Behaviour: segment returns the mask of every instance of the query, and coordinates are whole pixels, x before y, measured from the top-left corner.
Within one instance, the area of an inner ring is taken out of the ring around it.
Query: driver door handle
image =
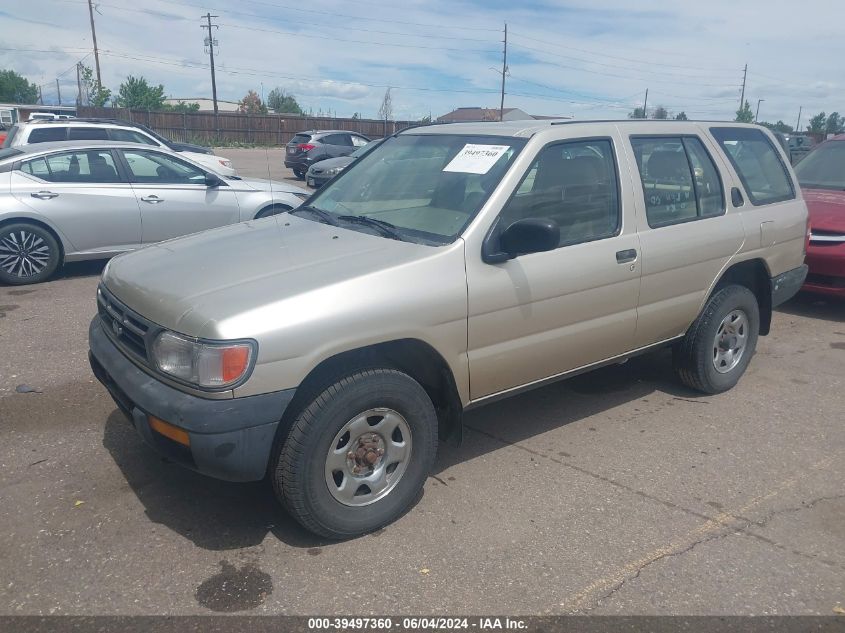
[[[140,198],[143,201],[152,204],[156,204],[164,201],[164,199],[159,197],[155,195],[151,195]]]
[[[36,193],[31,193],[31,197],[39,199],[46,200],[57,197],[60,194],[49,191],[40,191]]]
[[[629,249],[625,250],[619,251],[616,254],[616,259],[619,264],[627,263],[635,261],[637,257],[637,251],[634,249]]]

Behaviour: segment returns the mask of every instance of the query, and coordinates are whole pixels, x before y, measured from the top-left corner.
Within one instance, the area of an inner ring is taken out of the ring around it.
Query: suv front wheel
[[[271,474],[277,496],[292,516],[310,531],[332,539],[351,538],[377,529],[393,521],[409,508],[419,493],[433,465],[437,447],[437,417],[431,400],[422,386],[409,376],[394,369],[368,369],[342,378],[327,388],[298,414],[285,441],[276,452],[274,467]]]
[[[682,382],[691,388],[710,394],[723,392],[735,386],[747,367],[756,349],[760,319],[757,298],[748,288],[738,285],[727,285],[713,294],[696,320],[690,327],[685,336],[674,349],[674,363],[676,371]]]

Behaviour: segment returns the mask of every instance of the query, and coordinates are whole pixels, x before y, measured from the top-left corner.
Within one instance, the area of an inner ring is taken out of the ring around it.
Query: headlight
[[[244,377],[250,368],[254,352],[253,344],[244,342],[232,343],[219,343],[199,342],[168,332],[163,332],[155,340],[152,347],[154,361],[161,372],[188,383],[205,388],[222,388],[236,383]]]
[[[335,167],[324,171],[323,174],[327,176],[333,176],[338,174],[343,168],[341,167]]]
[[[231,168],[232,164],[231,160],[225,159],[220,159],[219,161],[222,166],[229,168]]]

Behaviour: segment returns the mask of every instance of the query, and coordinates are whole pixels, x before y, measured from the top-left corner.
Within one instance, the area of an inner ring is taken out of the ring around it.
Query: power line
[[[684,65],[667,64],[662,62],[657,62],[650,60],[639,60],[628,57],[622,57],[575,47],[568,46],[542,39],[521,35],[517,33],[515,37],[545,44],[553,47],[581,52],[586,54],[624,61],[638,63],[643,63],[652,66],[657,66],[675,68],[686,70],[698,70],[710,72],[717,72],[722,73],[735,72],[734,69],[725,67],[720,69],[699,67]],[[669,56],[678,56],[676,52],[670,53],[655,51],[649,51],[649,49],[638,49],[647,52],[653,52]]]

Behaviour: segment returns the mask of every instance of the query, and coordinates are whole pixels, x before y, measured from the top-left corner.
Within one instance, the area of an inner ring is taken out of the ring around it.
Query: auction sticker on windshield
[[[466,144],[450,162],[443,168],[442,172],[453,172],[477,174],[486,174],[496,162],[511,146],[505,145],[498,145]]]

